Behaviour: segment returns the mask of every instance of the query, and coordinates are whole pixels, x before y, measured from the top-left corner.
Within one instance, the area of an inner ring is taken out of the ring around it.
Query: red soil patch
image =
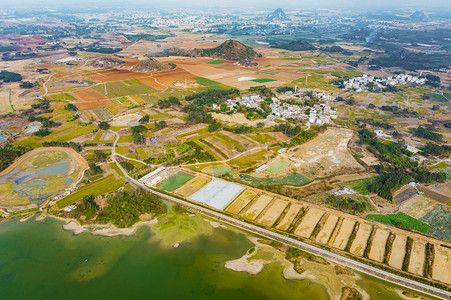
[[[196,76],[180,68],[176,68],[176,69],[165,71],[153,73],[152,76],[153,77],[159,82],[163,84],[171,84],[175,81],[183,81],[186,79],[190,79],[196,77]]]
[[[146,77],[138,79],[142,82],[142,83],[147,85],[154,89],[155,89],[159,91],[165,91],[166,89],[167,88],[163,85],[157,82],[156,82],[155,78],[149,77]]]
[[[80,101],[88,101],[105,100],[107,99],[104,95],[99,93],[93,89],[91,88],[90,88],[83,90],[70,93]]]

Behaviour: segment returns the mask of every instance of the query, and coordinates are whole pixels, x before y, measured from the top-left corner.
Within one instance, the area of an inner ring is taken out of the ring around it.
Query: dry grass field
[[[242,216],[248,219],[253,220],[263,211],[268,204],[272,201],[273,197],[264,194],[259,196],[249,208],[243,213],[242,212]]]
[[[285,215],[277,227],[277,229],[285,231],[289,229],[290,226],[294,219],[301,209],[302,207],[302,205],[295,203],[293,203],[290,207]]]
[[[259,219],[258,222],[262,224],[267,226],[272,227],[287,206],[289,202],[286,200],[279,199],[275,199],[271,204],[271,205],[266,211]]]
[[[312,233],[316,225],[324,214],[326,212],[325,211],[317,208],[311,207],[307,212],[303,218],[302,221],[299,226],[295,229],[294,233],[297,235],[309,238]]]

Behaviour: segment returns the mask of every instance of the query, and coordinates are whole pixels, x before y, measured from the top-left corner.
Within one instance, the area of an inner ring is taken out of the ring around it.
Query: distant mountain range
[[[283,21],[290,20],[290,19],[284,12],[281,8],[277,8],[276,10],[268,15],[266,19],[268,21]]]

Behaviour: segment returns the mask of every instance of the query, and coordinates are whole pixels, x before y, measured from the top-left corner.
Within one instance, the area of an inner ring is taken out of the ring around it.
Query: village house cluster
[[[360,92],[371,89],[368,87],[372,85],[374,89],[382,89],[388,85],[394,86],[400,84],[404,84],[421,85],[425,84],[426,80],[425,78],[420,78],[415,76],[404,74],[400,74],[396,76],[384,78],[377,78],[366,74],[361,76],[352,78],[348,80],[343,82],[345,88],[354,90]]]
[[[324,104],[316,104],[312,107],[295,105],[282,101],[275,97],[271,97],[272,102],[269,106],[271,109],[271,113],[266,118],[267,120],[272,121],[276,119],[284,120],[291,119],[301,119],[305,120],[312,125],[321,125],[330,123],[330,120],[337,117],[337,111],[329,106],[327,102]],[[247,95],[249,96],[238,97],[234,99],[228,99],[225,103],[229,111],[234,111],[237,104],[238,104],[247,108],[261,109],[261,102],[266,100],[259,95]],[[220,106],[216,104],[213,104],[213,110],[219,110]],[[323,99],[327,98],[327,95],[317,95]]]

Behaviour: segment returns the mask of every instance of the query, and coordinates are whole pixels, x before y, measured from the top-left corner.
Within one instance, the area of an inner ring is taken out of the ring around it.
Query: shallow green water
[[[62,230],[61,225],[58,221],[47,219],[43,222],[36,222],[32,220],[23,223],[13,220],[0,225],[0,295],[1,299],[119,299],[283,299],[327,299],[327,295],[320,284],[311,284],[308,280],[300,281],[286,281],[281,275],[282,268],[276,264],[271,265],[258,275],[254,276],[225,269],[223,264],[227,260],[239,258],[251,247],[251,243],[242,235],[228,230],[215,230],[214,235],[183,243],[177,248],[162,248],[158,242],[153,240],[150,231],[145,227],[141,227],[135,235],[128,237],[99,237],[87,233],[76,236],[71,232]]]
[[[40,222],[32,220],[22,223],[17,219],[0,224],[0,299],[247,299],[329,299],[327,292],[322,285],[306,280],[285,280],[282,275],[282,266],[278,263],[268,264],[262,272],[256,275],[249,275],[243,272],[235,272],[224,268],[225,261],[241,257],[252,245],[245,236],[237,232],[224,229],[215,229],[211,235],[203,236],[181,243],[178,248],[163,246],[148,227],[142,226],[133,236],[109,237],[101,237],[86,233],[79,235],[63,230],[60,222],[50,218]],[[392,289],[393,286],[364,274],[358,284],[371,295],[371,299],[400,299]]]

